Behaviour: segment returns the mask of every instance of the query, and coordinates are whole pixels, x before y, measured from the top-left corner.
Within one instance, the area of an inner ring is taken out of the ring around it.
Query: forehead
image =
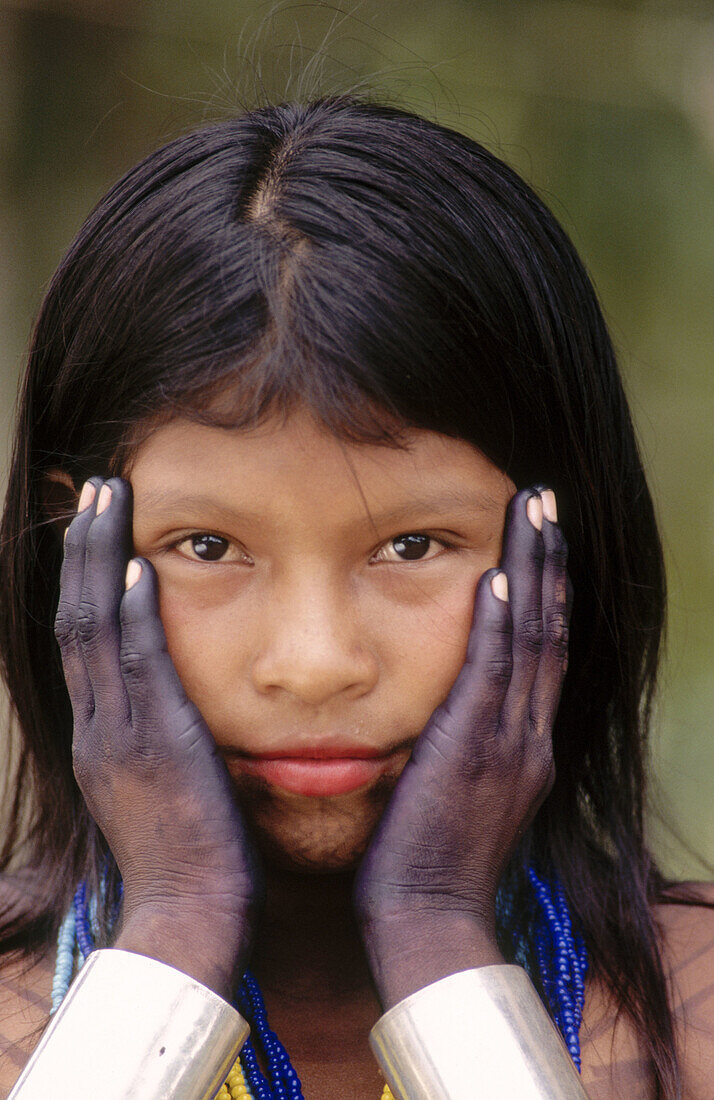
[[[230,502],[265,511],[297,507],[314,509],[376,511],[423,499],[451,498],[456,506],[462,499],[463,507],[501,508],[513,490],[511,481],[473,445],[431,431],[411,430],[404,433],[400,448],[383,444],[345,442],[319,423],[306,409],[296,409],[287,416],[267,420],[259,427],[235,430],[213,427],[178,418],[155,429],[138,448],[128,473],[138,499],[146,506],[170,505],[171,497],[176,493],[219,496]]]

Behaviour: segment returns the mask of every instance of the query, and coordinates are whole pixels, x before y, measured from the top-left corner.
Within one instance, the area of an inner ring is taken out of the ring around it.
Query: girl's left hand
[[[566,543],[556,521],[553,492],[546,494],[546,509],[554,520],[544,519],[541,495],[534,489],[517,492],[507,512],[501,568],[487,571],[479,581],[465,662],[446,700],[436,709],[418,739],[358,871],[355,884],[356,911],[372,973],[385,1010],[419,988],[459,970],[503,962],[495,940],[495,902],[498,883],[509,858],[554,783],[552,729],[566,666],[570,602]]]

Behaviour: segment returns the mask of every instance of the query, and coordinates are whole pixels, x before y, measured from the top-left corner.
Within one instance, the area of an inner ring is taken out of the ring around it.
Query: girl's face
[[[158,429],[140,446],[129,474],[135,494],[134,537],[136,553],[150,559],[159,575],[162,616],[169,648],[186,691],[204,715],[234,780],[239,798],[263,853],[287,865],[315,870],[347,868],[362,854],[419,733],[452,686],[464,660],[476,586],[482,572],[498,563],[506,506],[516,487],[472,445],[427,431],[410,432],[407,450],[339,441],[302,409],[253,430],[228,431],[178,419]]]

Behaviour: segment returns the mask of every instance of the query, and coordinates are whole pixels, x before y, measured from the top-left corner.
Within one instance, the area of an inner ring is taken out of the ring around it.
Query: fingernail
[[[526,509],[528,518],[534,527],[539,530],[542,530],[543,508],[542,500],[540,496],[531,496],[527,502]]]
[[[551,523],[557,523],[557,508],[555,495],[553,491],[548,489],[541,492],[542,509],[544,517]]]
[[[125,578],[125,589],[128,590],[134,586],[140,578],[142,571],[141,565],[137,560],[133,559],[128,562]]]
[[[491,586],[493,594],[501,601],[507,602],[508,598],[508,582],[505,572],[499,572],[491,579]]]
[[[111,500],[112,492],[110,488],[106,484],[101,487],[97,503],[96,514],[99,515],[107,508]]]
[[[87,509],[94,499],[96,492],[95,486],[91,482],[87,481],[83,486],[80,495],[77,508],[78,513]]]

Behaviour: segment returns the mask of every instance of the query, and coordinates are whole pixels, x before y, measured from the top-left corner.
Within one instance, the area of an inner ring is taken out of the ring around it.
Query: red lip
[[[314,797],[326,797],[347,793],[373,782],[394,764],[395,751],[385,752],[363,746],[345,747],[303,746],[299,749],[276,751],[265,754],[233,754],[230,762],[244,774],[262,778],[271,785],[293,793]]]
[[[266,753],[252,753],[248,755],[255,759],[281,759],[285,758],[322,760],[333,759],[366,759],[383,756],[390,755],[393,750],[384,751],[368,746],[330,745],[320,744],[313,746],[303,746],[281,750],[276,750]]]

